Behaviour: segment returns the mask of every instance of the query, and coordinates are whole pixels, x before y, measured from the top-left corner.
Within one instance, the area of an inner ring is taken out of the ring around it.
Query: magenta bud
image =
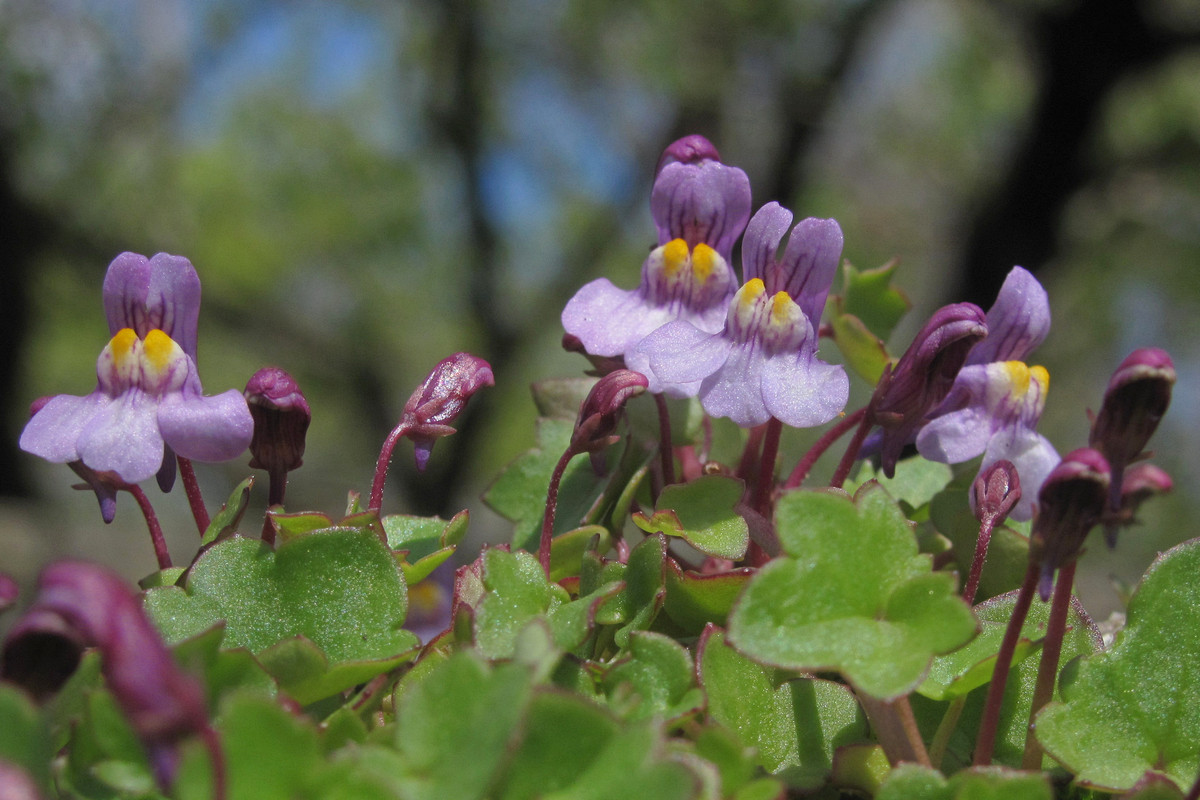
[[[196,680],[179,670],[158,633],[142,609],[140,598],[126,587],[122,579],[100,566],[79,562],[59,562],[42,571],[38,596],[28,612],[14,625],[3,642],[1,677],[25,686],[35,697],[44,698],[56,691],[74,671],[85,648],[96,647],[101,655],[101,669],[107,686],[156,765],[170,764],[175,744],[183,737],[206,730],[209,724],[204,694]],[[159,774],[168,783],[171,775]]]
[[[1046,601],[1051,593],[1054,571],[1076,559],[1090,530],[1103,519],[1111,480],[1109,463],[1098,451],[1091,448],[1080,448],[1070,453],[1049,474],[1039,492],[1030,543],[1030,558],[1041,565],[1041,575],[1038,587],[1041,598]]]
[[[0,572],[0,612],[6,611],[16,603],[19,597],[19,587],[15,580],[7,574]]]
[[[267,366],[255,373],[247,383],[244,393],[254,424],[253,436],[249,448],[252,456],[249,466],[273,473],[284,473],[301,467],[307,432],[311,419],[310,407],[294,379],[285,370]]]
[[[893,477],[896,463],[904,447],[914,441],[917,430],[925,423],[926,417],[948,394],[971,349],[987,336],[986,314],[977,306],[970,303],[958,303],[945,306],[937,310],[919,332],[885,380],[879,383],[872,422],[882,425],[881,465],[886,477]]]
[[[648,379],[643,374],[623,368],[601,378],[593,387],[583,402],[571,440],[571,448],[575,453],[583,452],[596,453],[615,442],[619,438],[615,432],[628,400],[644,392],[648,386]]]
[[[1134,351],[1120,364],[1110,379],[1101,408],[1092,425],[1089,443],[1104,454],[1118,471],[1138,457],[1156,429],[1170,402],[1172,389],[1176,379],[1176,372],[1171,358],[1165,351],[1155,348],[1143,348]]]
[[[713,144],[702,135],[693,134],[678,139],[667,146],[661,156],[655,170],[656,176],[667,164],[674,163],[692,164],[707,160],[720,161],[719,153]]]
[[[981,522],[985,522],[994,527],[1002,522],[1021,498],[1022,492],[1018,473],[1014,465],[1008,460],[998,460],[976,478],[972,488],[976,518]]]
[[[494,386],[494,376],[487,361],[467,353],[456,353],[439,363],[415,392],[411,395],[404,408],[402,425],[408,425],[405,433],[414,443],[417,468],[424,471],[435,440],[454,433],[455,429],[449,425],[462,413],[471,396],[484,386]]]

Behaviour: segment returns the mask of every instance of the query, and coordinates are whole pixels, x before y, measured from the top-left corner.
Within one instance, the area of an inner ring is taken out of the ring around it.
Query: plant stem
[[[754,499],[754,507],[767,519],[771,519],[771,503],[775,482],[775,470],[783,424],[780,420],[772,417],[766,425],[763,441],[761,458]]]
[[[662,470],[663,486],[672,485],[675,481],[674,462],[669,411],[666,401],[662,394],[653,394],[658,413],[660,441],[659,446]]]
[[[918,729],[908,697],[904,696],[891,701],[883,701],[860,693],[859,700],[890,762],[894,766],[902,762],[912,762],[931,767],[930,759]]]
[[[766,424],[749,429],[748,438],[736,471],[736,475],[749,483],[755,479],[754,473],[760,463],[760,446],[765,432]]]
[[[197,478],[190,460],[181,456],[177,456],[181,477],[190,508],[201,536],[207,531],[211,521],[205,506]]]
[[[1037,714],[1053,697],[1070,603],[1076,564],[1075,560],[1060,567],[1052,600],[1030,712],[1022,768],[1029,770],[1041,770],[1042,749],[1034,734],[1034,721]]]
[[[559,487],[567,465],[576,454],[573,448],[569,446],[556,464],[548,485],[547,496],[538,554],[540,563],[548,580],[550,575],[550,562],[552,537],[557,507]]]
[[[139,486],[128,483],[125,487],[134,498],[145,517],[156,556],[157,562],[160,570],[164,570],[172,567],[172,563],[160,524],[147,495]]]
[[[991,516],[985,516],[981,522],[975,550],[967,582],[964,588],[963,597],[968,604],[973,606],[981,576],[982,569],[986,559],[991,536],[993,532],[995,519]]]
[[[861,421],[867,410],[866,406],[844,417],[833,427],[822,435],[803,457],[790,474],[783,488],[788,489],[798,488],[807,477],[816,461],[824,454],[833,443]]]
[[[830,484],[834,488],[841,488],[849,474],[851,468],[857,457],[862,444],[869,430],[872,426],[872,413],[874,406],[874,398],[863,411],[863,415],[852,439],[842,458],[838,464]]]
[[[961,695],[950,701],[932,741],[929,748],[929,759],[934,769],[940,769],[951,738],[960,718],[966,703],[967,695]]]
[[[225,800],[227,796],[227,773],[226,762],[221,744],[219,735],[210,725],[204,728],[201,734],[205,746],[209,753],[213,774],[213,800]]]
[[[1039,575],[1039,566],[1031,561],[1022,584],[998,654],[992,677],[989,685],[973,760],[974,766],[987,766],[991,763],[1005,686],[1020,633],[1032,601]]]
[[[268,508],[282,505],[285,495],[287,483],[287,470],[271,470],[269,475]],[[263,542],[273,545],[275,541],[275,528],[269,516],[265,516],[261,536]]]
[[[385,440],[378,458],[368,505],[370,511],[380,512],[382,505],[383,490],[394,449],[398,441],[409,429],[409,425],[402,421],[397,427],[393,429]]]

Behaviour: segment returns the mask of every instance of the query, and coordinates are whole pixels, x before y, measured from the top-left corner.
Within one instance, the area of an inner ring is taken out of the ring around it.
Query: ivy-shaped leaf
[[[463,510],[447,521],[437,517],[421,517],[406,515],[390,515],[381,519],[389,548],[405,553],[401,566],[407,586],[411,586],[423,580],[450,557],[465,534],[469,523],[469,511]]]
[[[406,588],[392,553],[371,530],[334,528],[282,540],[275,551],[255,540],[234,537],[213,546],[191,567],[185,586],[153,589],[145,594],[146,608],[169,643],[179,642],[225,621],[225,648],[244,647],[250,650],[288,693],[301,703],[309,703],[360,683],[402,662],[418,641],[410,631],[401,630],[407,607]]]
[[[664,612],[687,635],[699,635],[708,624],[724,627],[734,603],[756,571],[750,567],[709,574],[682,569],[674,559],[666,559],[666,588]]]
[[[891,281],[898,266],[898,261],[894,259],[879,267],[860,271],[847,262],[843,262],[843,290],[839,299],[839,311],[857,316],[873,334],[886,342],[895,326],[911,308],[911,302],[902,291],[891,286]]]
[[[881,470],[877,472],[869,461],[864,461],[855,478],[855,485],[847,484],[847,491],[853,491],[856,486],[874,480],[896,500],[904,504],[908,512],[919,509],[930,503],[953,479],[953,471],[949,465],[920,458],[909,458],[897,462],[893,478],[887,478]]]
[[[642,631],[630,635],[627,657],[612,664],[604,674],[603,684],[608,694],[631,690],[640,701],[628,719],[643,719],[654,717],[672,722],[694,713],[702,706],[702,694],[696,684],[693,662],[687,650],[673,639],[659,634]]]
[[[853,695],[845,686],[828,681],[807,679],[784,680],[777,670],[762,666],[746,658],[725,643],[725,633],[710,626],[700,641],[698,652],[701,685],[706,695],[710,717],[737,733],[744,744],[756,749],[759,765],[769,772],[780,776],[796,789],[815,790],[828,780],[837,747],[867,739],[866,719]]]
[[[630,551],[628,565],[611,562],[599,566],[598,561],[585,564],[585,572],[595,572],[585,581],[581,575],[581,592],[585,591],[584,587],[596,585],[598,581],[620,580],[623,584],[617,594],[605,601],[597,608],[595,620],[598,624],[618,626],[613,638],[619,647],[626,647],[632,631],[648,629],[662,607],[666,595],[665,580],[666,542],[662,535],[656,534],[645,539]]]
[[[953,575],[932,572],[930,557],[919,554],[912,529],[892,499],[877,484],[868,483],[852,501],[843,491],[795,491],[780,498],[776,513],[777,534],[786,555],[769,562],[751,582],[731,613],[729,639],[740,651],[763,664],[808,671],[838,670],[859,690],[884,700],[906,694],[919,684],[934,656],[960,647],[976,635],[976,623],[970,609],[955,593]]]
[[[49,767],[55,750],[46,723],[25,693],[10,684],[0,683],[0,732],[0,760],[22,767],[44,792],[49,786],[50,778]]]
[[[701,477],[686,484],[677,484],[666,487],[660,494],[654,514],[648,517],[640,512],[633,515],[633,522],[646,533],[661,533],[682,538],[699,551],[707,555],[733,560],[744,558],[749,542],[749,530],[746,521],[736,510],[746,489],[742,480],[715,475]]]
[[[238,526],[247,506],[251,490],[255,481],[253,477],[247,477],[232,492],[224,505],[213,517],[201,540],[201,545],[205,545],[233,534],[237,531]]]
[[[1084,784],[1110,791],[1128,790],[1149,771],[1164,773],[1181,787],[1190,787],[1200,768],[1200,653],[1200,538],[1180,544],[1159,557],[1145,574],[1128,607],[1126,626],[1110,649],[1081,660],[1076,671],[1064,673],[1060,690],[1064,702],[1050,705],[1037,716],[1036,733],[1040,743]]]
[[[835,312],[829,319],[834,342],[841,353],[846,364],[871,385],[877,384],[885,367],[891,360],[883,341],[873,334],[859,318],[851,314]]]

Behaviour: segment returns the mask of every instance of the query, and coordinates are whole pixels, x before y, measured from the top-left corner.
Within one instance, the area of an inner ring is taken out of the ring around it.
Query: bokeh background
[[[776,198],[803,216],[835,216],[846,233],[845,257],[862,269],[896,258],[915,311],[893,337],[897,352],[935,306],[963,298],[987,307],[1013,263],[1033,270],[1050,290],[1055,330],[1035,357],[1053,376],[1043,428],[1063,453],[1086,442],[1087,408],[1096,408],[1112,368],[1135,346],[1168,347],[1180,373],[1172,408],[1154,446],[1179,487],[1109,554],[1097,541],[1086,556],[1085,602],[1102,614],[1118,602],[1109,577],[1136,579],[1158,551],[1195,534],[1200,465],[1200,5],[1191,0],[399,0],[395,2],[219,0],[0,0],[0,423],[0,568],[28,581],[46,561],[70,555],[100,559],[135,579],[155,569],[144,526],[128,496],[105,528],[90,494],[70,490],[74,475],[15,449],[30,401],[44,394],[92,391],[95,359],[107,336],[98,290],[108,262],[122,250],[188,255],[203,278],[199,368],[209,394],[238,387],[262,364],[282,365],[298,378],[315,411],[304,468],[292,475],[291,505],[339,512],[349,489],[368,490],[377,449],[419,379],[446,353],[468,349],[493,363],[499,386],[476,400],[463,432],[438,444],[428,474],[417,475],[402,444],[384,510],[447,514],[469,506],[476,538],[504,538],[509,528],[477,500],[492,474],[532,444],[531,380],[580,373],[582,361],[559,350],[561,307],[579,285],[601,274],[632,287],[654,233],[647,206],[654,163],[665,144],[686,133],[703,133],[751,177],[755,206]],[[196,537],[181,491],[163,496],[153,496],[178,560],[191,555]],[[248,468],[198,465],[210,504],[216,505]]]

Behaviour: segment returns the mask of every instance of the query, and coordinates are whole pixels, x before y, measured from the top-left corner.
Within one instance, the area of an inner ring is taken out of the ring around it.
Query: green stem
[[[1022,768],[1029,770],[1041,770],[1042,750],[1034,734],[1034,721],[1037,714],[1053,697],[1071,598],[1076,562],[1072,561],[1060,567],[1053,596],[1049,619],[1047,625],[1029,718]]]
[[[931,764],[935,769],[940,769],[946,753],[951,738],[956,728],[966,703],[967,695],[961,695],[950,701],[928,750]]]

